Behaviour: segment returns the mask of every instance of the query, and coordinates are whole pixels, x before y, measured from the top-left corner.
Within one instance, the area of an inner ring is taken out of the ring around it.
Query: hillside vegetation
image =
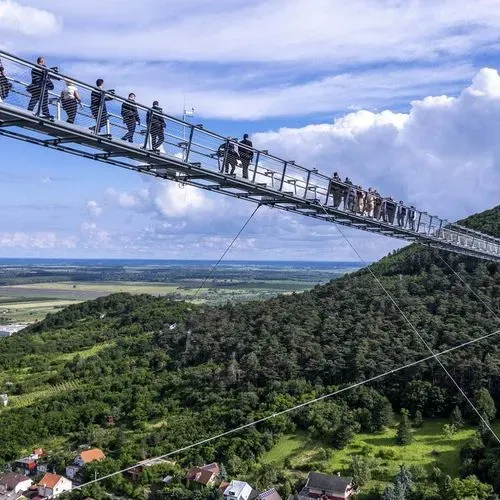
[[[71,306],[1,343],[0,360],[0,381],[16,399],[33,392],[39,396],[0,411],[0,463],[15,459],[35,445],[51,446],[62,466],[80,445],[95,445],[107,450],[111,458],[98,466],[109,472],[147,457],[168,453],[192,442],[221,432],[430,355],[424,346],[365,269],[306,292],[265,301],[215,307],[200,306],[144,295],[118,294]],[[435,361],[428,361],[289,415],[277,417],[246,431],[174,456],[181,466],[222,460],[229,475],[254,476],[259,473],[259,459],[285,435],[300,431],[334,449],[343,449],[358,433],[378,433],[393,424],[393,413],[407,408],[412,418],[420,413],[424,419],[447,418],[457,406],[471,426],[479,420]],[[499,322],[439,258],[435,250],[411,246],[371,266],[433,350],[437,352],[499,329]],[[491,338],[445,355],[441,359],[463,389],[492,420],[489,394],[498,407],[500,400],[500,370],[498,337]],[[444,253],[444,260],[497,312],[500,304],[500,265]],[[497,451],[486,438],[462,456],[467,462],[463,473],[474,473],[500,490],[500,470],[496,462]],[[464,221],[468,226],[500,236],[500,207]],[[106,484],[112,491],[144,498],[119,475]],[[437,488],[443,487],[437,478],[427,493],[422,489],[420,498],[440,498]],[[192,498],[171,495],[178,486],[164,486],[153,498]],[[290,478],[282,475],[269,479],[285,491],[291,490]],[[64,383],[67,391],[48,391]]]

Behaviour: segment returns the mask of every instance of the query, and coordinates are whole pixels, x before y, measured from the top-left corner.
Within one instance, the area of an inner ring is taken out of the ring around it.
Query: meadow
[[[271,464],[295,478],[304,477],[310,469],[333,474],[339,473],[346,476],[352,475],[351,466],[352,456],[359,455],[373,460],[372,480],[362,487],[362,491],[366,492],[373,488],[382,489],[397,473],[402,463],[428,477],[432,474],[433,468],[437,467],[444,473],[454,477],[459,476],[460,462],[460,450],[467,440],[474,435],[475,430],[467,426],[450,437],[443,434],[443,426],[450,421],[444,419],[424,420],[422,427],[412,430],[413,442],[405,447],[396,445],[396,427],[394,426],[379,433],[371,434],[359,433],[343,450],[335,450],[325,442],[311,440],[305,432],[298,432],[282,436],[278,443],[259,460],[264,464]],[[500,428],[500,421],[495,425]]]

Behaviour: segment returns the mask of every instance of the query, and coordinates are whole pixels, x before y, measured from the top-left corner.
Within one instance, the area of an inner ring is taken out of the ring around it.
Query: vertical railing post
[[[256,160],[254,164],[255,165],[254,170],[253,176],[252,178],[252,182],[255,183],[257,171],[258,169],[258,165],[260,157],[260,151],[257,151]]]
[[[329,197],[330,195],[330,191],[334,189],[333,188],[332,180],[329,180],[328,184],[327,185],[327,189],[325,203],[324,203],[326,207],[328,204]]]
[[[430,216],[429,223],[429,227],[427,233],[430,237],[431,233],[432,227],[433,216]]]
[[[443,221],[443,219],[440,219],[440,223],[438,231],[438,237],[441,239],[443,239],[442,234],[441,236]]]
[[[229,152],[229,139],[226,139],[226,145],[224,153],[223,160],[221,168],[222,169],[222,173],[225,173],[225,171],[227,167],[227,160]]]
[[[42,80],[42,84],[40,88],[40,92],[39,99],[37,107],[36,115],[40,117],[41,110],[42,110],[45,93],[47,85],[48,76],[48,72],[47,68],[44,68],[40,71],[43,71]],[[47,107],[48,105],[48,95],[47,97]]]
[[[420,224],[421,224],[422,212],[419,212],[419,216],[417,224],[416,230],[417,234],[419,232]]]
[[[192,143],[193,139],[194,131],[195,128],[194,125],[190,125],[190,129],[189,140],[186,149],[185,161],[187,164],[191,150]]]
[[[150,137],[152,123],[154,118],[155,114],[154,110],[151,108],[149,108],[146,115],[147,119],[149,116],[149,120],[147,120],[147,126],[145,138],[143,146],[143,149],[146,150],[148,149],[149,135]]]
[[[311,174],[311,170],[308,170],[306,182],[304,193],[303,199],[304,198],[306,200],[309,187],[310,180]]]
[[[286,173],[287,167],[288,162],[285,161],[284,163],[281,180],[280,182],[279,189],[277,190],[282,191],[283,185],[284,185],[284,181]]]
[[[104,109],[105,103],[105,93],[103,90],[99,89],[101,98],[100,101],[99,107],[96,120],[95,133],[97,135],[99,134],[101,127],[101,121]],[[108,130],[109,126],[108,121],[107,119],[106,128],[106,133],[109,134]]]
[[[58,97],[57,104],[57,120],[61,121],[61,102],[59,98]]]

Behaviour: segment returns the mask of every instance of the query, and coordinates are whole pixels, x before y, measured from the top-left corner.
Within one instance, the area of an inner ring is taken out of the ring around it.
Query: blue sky
[[[500,111],[500,79],[496,70],[500,41],[500,3],[496,0],[404,0],[254,0],[206,0],[174,1],[142,0],[140,4],[123,0],[72,2],[63,0],[0,0],[1,48],[31,60],[43,54],[49,65],[59,65],[62,71],[89,82],[100,76],[122,95],[134,90],[140,102],[149,103],[157,97],[169,114],[181,114],[184,99],[197,110],[194,121],[226,135],[252,134],[255,145],[329,173],[337,169],[366,187],[370,185],[451,220],[498,204]],[[254,208],[251,204],[143,178],[134,173],[0,138],[2,189],[0,200],[0,256],[86,257],[217,258]],[[228,258],[253,259],[357,260],[333,226],[262,207]],[[400,244],[390,239],[351,231],[347,232],[368,260],[379,258]]]

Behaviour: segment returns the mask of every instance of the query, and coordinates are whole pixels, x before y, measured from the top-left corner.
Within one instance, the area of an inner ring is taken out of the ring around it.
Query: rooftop
[[[90,462],[102,460],[106,458],[106,456],[103,452],[103,451],[98,448],[93,448],[93,449],[82,451],[79,455],[84,463],[90,463]]]
[[[5,487],[8,490],[13,490],[20,483],[25,481],[30,480],[26,475],[10,472],[0,477],[0,485]]]
[[[314,472],[309,472],[306,488],[312,488],[324,491],[331,491],[341,493],[343,494],[346,490],[348,486],[352,485],[352,477],[333,476],[325,474]]]
[[[62,476],[56,474],[50,473],[46,473],[39,483],[38,482],[39,486],[47,487],[48,488],[53,489],[58,482],[62,479]]]

